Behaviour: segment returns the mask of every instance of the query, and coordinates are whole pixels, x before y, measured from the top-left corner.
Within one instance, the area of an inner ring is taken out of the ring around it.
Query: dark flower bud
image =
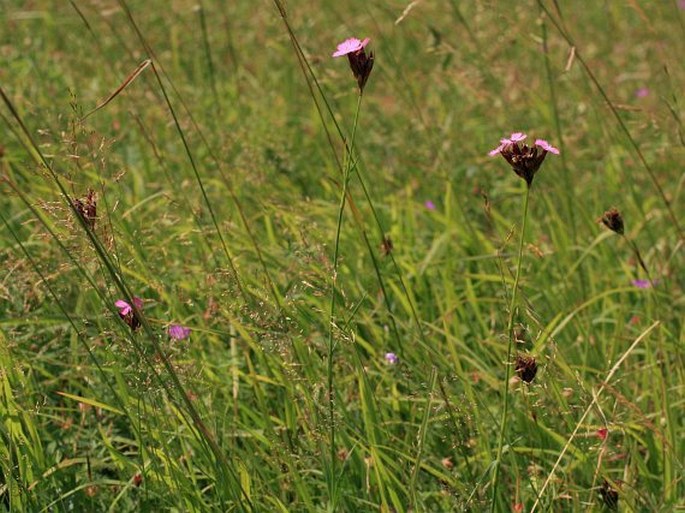
[[[520,379],[526,383],[531,383],[536,376],[538,367],[534,356],[517,355],[515,365],[515,372]]]
[[[607,228],[616,233],[622,235],[624,234],[624,222],[622,216],[616,208],[612,208],[607,211],[600,217],[599,222],[603,223]]]
[[[613,488],[611,484],[605,479],[599,490],[599,493],[606,507],[612,510],[616,510],[618,506],[619,494],[617,490]]]
[[[73,200],[73,205],[81,218],[91,229],[94,229],[97,216],[97,205],[96,192],[89,188],[87,195],[83,198]]]

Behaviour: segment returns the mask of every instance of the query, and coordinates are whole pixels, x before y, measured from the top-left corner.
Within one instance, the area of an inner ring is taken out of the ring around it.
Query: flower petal
[[[528,137],[525,133],[521,132],[516,132],[511,134],[510,138],[508,140],[513,143],[515,142],[519,142],[524,140]]]
[[[535,145],[540,147],[546,151],[547,151],[553,154],[559,155],[560,153],[559,149],[558,149],[550,144],[545,140],[541,139],[537,139],[535,142]]]
[[[121,299],[115,302],[115,306],[119,309],[119,314],[123,316],[127,315],[132,309],[130,305],[125,301]]]
[[[358,51],[362,49],[367,45],[370,40],[371,39],[367,38],[363,41],[356,38],[349,38],[337,46],[336,52],[331,55],[334,57],[339,57],[347,55]]]

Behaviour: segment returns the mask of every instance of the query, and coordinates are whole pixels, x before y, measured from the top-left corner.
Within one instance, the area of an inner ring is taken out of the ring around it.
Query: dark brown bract
[[[515,364],[515,370],[518,377],[526,383],[531,383],[536,376],[538,368],[535,357],[532,356],[518,355]]]

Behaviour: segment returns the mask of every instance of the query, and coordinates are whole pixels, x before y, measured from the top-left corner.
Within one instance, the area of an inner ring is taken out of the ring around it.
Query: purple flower
[[[685,10],[685,0],[679,0],[678,4],[679,8]]]
[[[643,289],[648,289],[652,287],[657,285],[657,280],[652,281],[645,279],[634,279],[636,280],[632,280],[632,285],[638,288]]]
[[[499,154],[507,161],[517,175],[524,179],[529,187],[532,183],[534,177],[548,153],[556,154],[560,153],[558,149],[542,139],[537,139],[534,145],[529,147],[527,144],[520,144],[527,138],[526,134],[519,132],[515,132],[508,138],[504,138],[500,140],[500,145],[489,152],[489,156],[495,156]]]
[[[120,299],[115,302],[115,306],[119,309],[119,314],[122,318],[126,316],[133,312],[133,309],[129,303],[124,300]],[[134,296],[132,299],[134,303],[138,310],[142,310],[143,306],[143,299]]]
[[[363,41],[356,38],[349,38],[341,43],[337,46],[337,50],[331,55],[334,57],[339,57],[358,52],[364,48],[370,42],[370,38],[366,37]]]
[[[392,365],[397,364],[399,360],[398,356],[394,353],[393,352],[389,352],[385,354],[385,361]]]
[[[647,97],[650,93],[650,92],[649,88],[645,87],[639,87],[635,92],[635,96],[638,98],[643,98]]]
[[[429,210],[435,210],[436,206],[435,205],[431,200],[427,200],[424,204],[425,208]]]
[[[170,337],[175,340],[182,340],[188,338],[190,334],[191,330],[190,328],[177,324],[173,324],[168,327],[167,333]]]
[[[338,45],[336,51],[331,55],[334,57],[348,56],[349,65],[357,82],[361,94],[372,70],[374,63],[374,54],[371,52],[367,55],[364,49],[370,41],[370,38],[365,38],[363,41],[356,38],[349,38]]]

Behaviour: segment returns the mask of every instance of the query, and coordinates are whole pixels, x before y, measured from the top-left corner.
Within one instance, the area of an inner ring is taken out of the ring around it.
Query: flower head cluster
[[[365,38],[363,41],[356,38],[349,38],[338,45],[336,50],[331,56],[336,57],[348,56],[350,67],[357,82],[360,92],[362,92],[372,70],[374,63],[374,55],[372,52],[366,53],[365,48],[370,41],[370,38]]]
[[[515,132],[508,138],[504,138],[500,140],[500,145],[489,152],[489,156],[495,156],[499,154],[507,161],[517,175],[524,179],[529,187],[531,185],[534,177],[548,153],[556,154],[560,153],[558,149],[542,139],[537,139],[532,147],[522,142],[527,138],[527,135],[521,132]]]

